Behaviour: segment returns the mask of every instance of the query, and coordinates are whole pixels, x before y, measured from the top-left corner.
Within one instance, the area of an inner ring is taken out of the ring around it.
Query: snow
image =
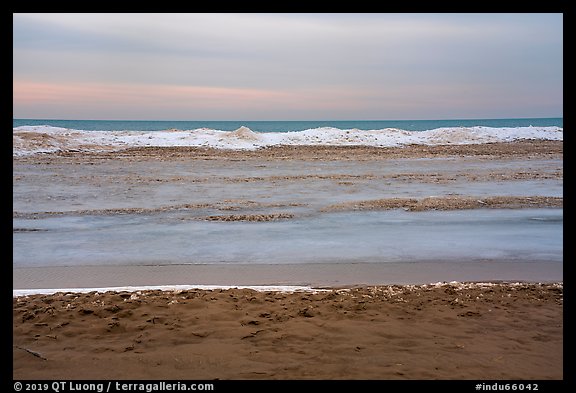
[[[72,150],[88,151],[111,150],[118,150],[130,147],[164,147],[171,146],[208,147],[220,149],[250,150],[279,145],[311,145],[344,146],[358,145],[384,147],[395,147],[413,144],[427,145],[476,144],[513,141],[522,139],[563,140],[563,127],[515,127],[505,128],[475,127],[458,127],[440,128],[424,131],[409,131],[392,128],[373,130],[341,129],[326,127],[290,132],[255,132],[243,126],[234,131],[225,131],[202,128],[193,130],[169,130],[148,132],[140,131],[86,131],[47,126],[22,126],[13,128],[13,155],[16,156]]]

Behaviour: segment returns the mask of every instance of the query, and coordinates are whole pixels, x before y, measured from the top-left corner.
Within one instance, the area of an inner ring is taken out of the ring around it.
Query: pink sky
[[[246,111],[276,112],[278,107],[286,110],[315,112],[322,113],[357,110],[360,104],[359,97],[371,96],[369,92],[355,91],[336,91],[332,88],[314,89],[286,89],[281,91],[260,89],[193,86],[120,84],[86,83],[50,83],[13,80],[13,105],[22,108],[44,108],[47,115],[53,111],[61,110],[82,112],[88,110],[87,113],[97,110],[111,113],[120,108],[128,113],[137,113],[144,108],[153,108],[158,111],[181,113],[187,110],[209,114],[217,113],[222,107],[229,108],[229,113],[242,117]]]

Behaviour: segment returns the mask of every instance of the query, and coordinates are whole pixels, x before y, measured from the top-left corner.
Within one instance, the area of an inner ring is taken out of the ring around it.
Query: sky
[[[46,13],[42,14],[13,14],[13,118],[55,119],[182,120],[369,120],[563,117],[563,14],[552,13],[460,14],[165,14]]]

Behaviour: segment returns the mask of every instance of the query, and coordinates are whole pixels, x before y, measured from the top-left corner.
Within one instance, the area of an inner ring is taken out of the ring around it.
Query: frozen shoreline
[[[52,153],[64,151],[112,151],[133,147],[200,147],[233,150],[251,150],[274,146],[361,146],[394,147],[410,145],[456,145],[479,144],[525,140],[563,140],[563,127],[510,127],[494,128],[481,126],[440,128],[423,131],[410,131],[391,128],[375,130],[341,129],[327,127],[289,132],[255,132],[243,126],[234,131],[225,131],[202,128],[193,130],[171,130],[147,132],[143,131],[87,131],[48,126],[20,126],[13,129],[13,156],[22,156],[41,153]]]
[[[562,280],[562,200],[563,170],[561,141],[523,141],[506,143],[441,146],[408,146],[403,148],[294,146],[249,151],[193,148],[138,148],[106,153],[74,153],[14,157],[13,186],[14,239],[14,289],[65,288],[91,288],[158,285],[260,285],[337,286],[342,285],[452,281],[524,280],[533,282]],[[473,210],[409,212],[414,201],[435,201],[431,209],[459,207],[462,201]],[[417,234],[418,248],[406,241]],[[105,264],[96,272],[88,265]],[[132,247],[133,254],[126,255],[126,245]],[[188,263],[200,263],[192,267],[179,267]],[[54,267],[61,264],[84,266]],[[250,220],[263,217],[271,220]]]

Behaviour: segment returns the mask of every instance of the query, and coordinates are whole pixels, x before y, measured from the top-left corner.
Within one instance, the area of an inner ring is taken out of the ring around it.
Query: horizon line
[[[425,118],[411,119],[312,119],[290,120],[281,120],[277,119],[271,120],[263,120],[259,119],[255,120],[242,119],[228,120],[221,120],[207,119],[195,120],[189,119],[185,120],[177,119],[83,119],[61,118],[35,118],[25,117],[13,118],[13,120],[28,120],[69,121],[113,121],[156,122],[308,122],[320,122],[324,121],[337,122],[372,121],[438,121],[479,120],[513,120],[536,119],[563,119],[563,116],[542,116],[540,117],[481,117],[459,118],[423,119]]]

